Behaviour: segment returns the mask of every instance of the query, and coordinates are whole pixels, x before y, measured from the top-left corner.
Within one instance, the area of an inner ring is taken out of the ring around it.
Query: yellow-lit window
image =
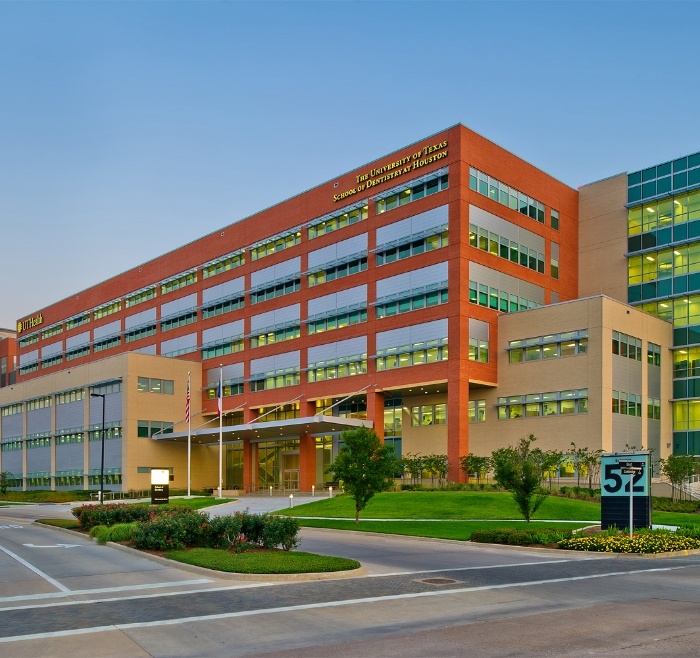
[[[628,284],[631,285],[638,284],[642,282],[642,256],[633,256],[628,259]]]
[[[642,229],[642,207],[637,207],[635,208],[630,208],[628,211],[628,235],[633,235],[641,233]]]

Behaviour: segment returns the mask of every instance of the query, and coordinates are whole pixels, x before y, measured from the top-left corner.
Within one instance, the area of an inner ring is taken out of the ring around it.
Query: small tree
[[[662,474],[668,478],[672,485],[672,499],[676,501],[676,488],[680,489],[685,480],[692,476],[696,470],[696,463],[694,457],[690,455],[683,455],[671,454],[666,460],[662,459],[659,461]]]
[[[424,458],[418,455],[412,455],[411,453],[407,453],[402,459],[403,471],[408,472],[411,478],[411,484],[418,484],[419,479],[421,479],[422,472],[424,468]]]
[[[587,472],[589,484],[589,490],[593,491],[593,482],[599,475],[603,451],[602,449],[594,450],[587,448],[583,449],[579,458],[579,464],[582,464]]]
[[[480,483],[482,477],[485,476],[490,466],[490,461],[489,457],[474,456],[471,452],[467,455],[465,455],[460,458],[460,468],[466,475],[468,480],[474,474],[477,478],[477,483]]]
[[[14,477],[12,473],[8,471],[0,472],[0,494],[5,495],[10,484],[10,482]]]
[[[393,446],[384,445],[375,432],[365,427],[343,432],[340,439],[344,444],[333,462],[327,470],[337,480],[342,481],[345,491],[355,499],[355,524],[359,523],[359,514],[374,495],[391,487],[394,475],[400,468],[400,461],[395,457]]]
[[[439,484],[442,484],[442,480],[446,477],[448,470],[448,460],[447,455],[441,454],[431,454],[423,457],[423,468],[431,475],[431,485],[434,485],[435,477],[438,477]]]
[[[520,440],[517,446],[504,448],[492,452],[491,462],[494,473],[494,478],[500,486],[510,491],[519,509],[526,521],[530,522],[532,516],[548,496],[550,492],[540,486],[542,474],[540,463],[541,451],[539,455],[530,449],[532,444],[538,438],[531,434]]]

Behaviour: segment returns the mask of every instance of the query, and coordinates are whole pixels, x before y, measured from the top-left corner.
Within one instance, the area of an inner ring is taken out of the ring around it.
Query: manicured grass
[[[80,526],[79,527],[79,522],[75,519],[38,519],[34,522],[46,525],[68,529],[73,530],[78,530]]]
[[[236,501],[236,499],[221,499],[211,496],[188,498],[170,498],[170,502],[169,505],[182,507],[197,510]]]
[[[652,511],[652,520],[653,524],[666,525],[677,525],[675,526],[691,525],[700,526],[700,514],[694,513],[664,512]]]
[[[361,514],[361,518],[442,519],[517,519],[522,518],[510,493],[506,492],[391,492],[379,494],[373,497]],[[583,520],[600,520],[600,503],[591,502],[561,497],[550,496],[542,505],[536,514],[534,519]],[[346,495],[297,506],[282,513],[302,518],[312,516],[343,518],[354,518],[354,500]]]
[[[559,530],[572,530],[590,525],[586,523],[538,523],[534,521],[530,523],[513,521],[458,521],[454,520],[440,521],[361,521],[356,525],[352,520],[331,520],[299,519],[300,525],[304,527],[327,528],[343,530],[373,532],[409,536],[468,541],[475,530],[490,530],[508,528],[550,531]]]
[[[277,551],[260,551],[246,552],[237,554],[218,549],[196,548],[188,550],[169,551],[164,555],[170,559],[188,564],[226,572],[256,574],[288,574],[345,571],[359,568],[359,562],[350,559],[319,555],[305,552]]]
[[[90,493],[96,493],[93,491],[80,490],[66,491],[56,491],[36,490],[34,491],[9,491],[2,495],[2,500],[10,502],[47,503],[61,503],[79,501],[90,501]]]

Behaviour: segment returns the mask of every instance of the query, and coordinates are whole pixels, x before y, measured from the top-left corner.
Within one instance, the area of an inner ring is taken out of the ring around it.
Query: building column
[[[253,479],[253,475],[255,471],[255,466],[252,462],[253,456],[253,452],[251,442],[248,440],[243,440],[243,484],[244,492],[249,493],[253,491],[254,482]]]
[[[313,485],[316,485],[316,443],[315,438],[308,433],[300,436],[300,459],[299,463],[300,473],[299,487],[301,492],[310,492]]]
[[[367,410],[367,419],[373,421],[374,425],[373,429],[382,441],[383,443],[384,435],[384,393],[370,390],[368,391],[366,396]]]

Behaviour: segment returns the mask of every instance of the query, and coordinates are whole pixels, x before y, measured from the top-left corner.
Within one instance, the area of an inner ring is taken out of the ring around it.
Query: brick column
[[[383,442],[384,436],[384,393],[371,390],[369,390],[366,397],[367,405],[367,419],[373,421],[375,432]]]

